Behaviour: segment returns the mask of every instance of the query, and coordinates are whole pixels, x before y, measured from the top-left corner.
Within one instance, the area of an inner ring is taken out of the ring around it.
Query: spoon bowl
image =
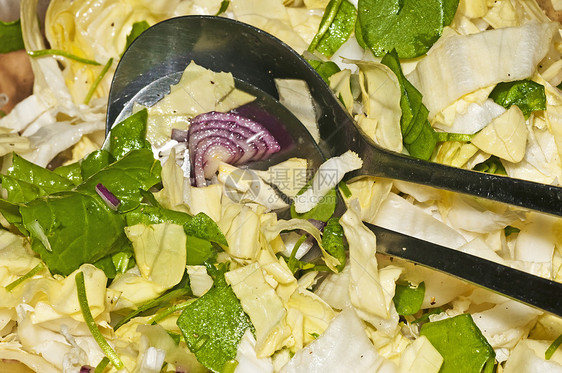
[[[148,105],[159,101],[191,61],[211,70],[230,72],[242,88],[258,97],[255,102],[242,109],[253,115],[270,115],[264,123],[269,130],[285,140],[284,149],[266,163],[250,165],[262,168],[295,156],[309,159],[312,168],[317,168],[325,158],[341,154],[350,149],[358,153],[364,161],[363,168],[353,173],[351,177],[370,175],[413,182],[499,201],[562,216],[562,189],[553,186],[449,167],[412,158],[380,148],[365,136],[322,79],[308,63],[290,47],[268,33],[243,23],[226,18],[209,16],[185,16],[171,19],[153,26],[137,38],[122,57],[114,77],[108,103],[107,130],[130,114],[133,101]],[[562,298],[554,295],[562,294],[562,284],[541,278],[467,254],[372,225],[366,225],[377,234],[377,251],[428,266],[555,314],[562,316]],[[320,144],[315,143],[306,129],[292,114],[279,103],[274,81],[278,79],[300,79],[307,83],[314,101],[321,138]],[[345,210],[340,202],[338,212]]]

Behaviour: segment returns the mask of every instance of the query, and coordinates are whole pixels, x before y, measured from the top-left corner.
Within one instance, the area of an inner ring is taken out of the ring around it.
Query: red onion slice
[[[97,193],[107,205],[110,208],[116,212],[120,204],[120,200],[112,193],[102,184],[98,183],[95,188],[95,189]]]
[[[273,135],[261,124],[250,119],[234,113],[209,112],[192,118],[188,132],[188,140],[190,156],[193,165],[192,169],[193,181],[196,186],[206,186],[206,179],[210,178],[217,172],[220,161],[235,165],[239,165],[263,159],[280,150],[280,145]],[[182,135],[177,133],[178,138]]]

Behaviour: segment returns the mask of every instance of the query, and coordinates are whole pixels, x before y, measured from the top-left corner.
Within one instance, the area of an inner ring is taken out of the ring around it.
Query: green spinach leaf
[[[357,11],[354,5],[346,0],[331,0],[326,7],[323,17],[319,26],[319,30],[313,39],[308,49],[311,52],[318,50],[327,57],[331,57],[348,39],[353,32],[357,15]]]
[[[133,150],[144,149],[151,149],[151,145],[146,139],[146,131],[148,112],[146,108],[145,108],[127,118],[123,121],[115,125],[111,130],[108,136],[109,140],[106,145],[109,152],[114,158],[118,160],[124,157],[129,152]]]
[[[426,160],[430,159],[437,144],[438,138],[435,131],[428,120],[428,110],[422,102],[422,94],[407,80],[403,74],[397,53],[393,50],[392,52],[386,54],[381,61],[392,70],[398,79],[402,92],[400,101],[400,105],[402,112],[400,123],[403,136],[403,142],[405,147],[411,156],[417,158]]]
[[[393,298],[393,302],[399,315],[411,315],[417,313],[421,308],[425,294],[425,283],[421,282],[417,287],[415,287],[408,283],[398,282],[396,285],[395,294]]]
[[[4,22],[0,21],[0,53],[6,53],[14,51],[23,49],[25,48],[22,36],[21,22],[18,18],[18,20],[11,22]]]
[[[312,219],[321,221],[326,222],[331,218],[334,213],[336,206],[337,198],[337,192],[335,188],[329,191],[319,202],[314,208],[309,211],[305,213],[297,213],[294,207],[294,202],[291,206],[290,211],[292,218],[308,219]],[[298,192],[298,195],[302,194],[311,184],[307,184],[302,190]]]
[[[199,238],[219,245],[224,248],[228,247],[227,241],[224,235],[221,231],[217,224],[207,215],[201,212],[196,215],[188,222],[184,225],[184,229],[187,235]]]
[[[426,336],[432,344],[443,357],[444,360],[439,373],[470,373],[487,371],[495,364],[495,352],[474,322],[470,314],[463,314],[458,316],[439,321],[427,323],[423,325],[420,331],[420,335]]]
[[[328,85],[329,83],[329,78],[334,74],[340,71],[339,66],[335,63],[331,61],[323,61],[310,59],[306,61],[317,71],[317,72]]]
[[[531,80],[520,80],[518,81],[498,83],[489,95],[496,103],[507,109],[512,105],[517,105],[521,110],[527,119],[533,111],[539,111],[546,110],[546,98],[544,86]]]
[[[200,363],[212,371],[221,372],[227,363],[236,357],[237,348],[244,333],[249,327],[253,332],[254,328],[236,296],[224,278],[225,268],[218,270],[209,265],[208,271],[214,278],[214,284],[210,290],[185,308],[177,320],[177,324],[183,335],[188,347],[195,355]]]
[[[66,191],[36,199],[20,207],[23,226],[31,232],[32,244],[32,249],[38,253],[49,268],[52,273],[68,275],[84,263],[95,263],[104,257],[121,251],[127,240],[124,232],[125,222],[123,216],[109,209],[99,198],[74,191]],[[36,232],[37,224],[49,242],[50,250],[43,245],[42,238]]]
[[[36,186],[40,188],[48,194],[72,189],[74,185],[70,180],[53,172],[26,160],[20,156],[14,153],[12,159],[12,165],[8,168],[7,175],[9,176]]]
[[[188,214],[183,212],[167,209],[157,206],[153,206],[145,204],[140,204],[137,208],[126,213],[126,221],[128,226],[139,224],[149,225],[154,224],[158,224],[166,222],[181,225],[185,224],[192,220],[192,217]]]
[[[186,242],[187,257],[186,264],[189,265],[201,265],[205,263],[212,263],[216,262],[218,251],[216,246],[208,240],[197,237],[191,235],[187,235]]]
[[[507,175],[507,172],[502,164],[500,159],[496,156],[492,156],[485,161],[475,165],[473,169],[476,171],[484,172],[494,174],[503,175]]]
[[[346,262],[346,247],[344,239],[344,233],[343,228],[339,222],[339,217],[331,217],[328,221],[324,229],[322,237],[322,245],[327,252],[341,262],[337,267],[338,272],[341,272],[345,266]]]
[[[414,0],[358,0],[358,26],[355,33],[360,36],[361,42],[368,46],[377,57],[396,49],[400,58],[414,58],[425,54],[429,49],[440,37],[444,27],[451,22],[458,6],[458,0],[426,0],[421,2]]]

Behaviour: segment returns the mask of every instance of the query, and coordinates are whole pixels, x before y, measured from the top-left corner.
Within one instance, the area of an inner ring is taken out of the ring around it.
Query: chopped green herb
[[[352,192],[344,181],[341,181],[338,185],[339,189],[343,195],[347,198],[349,198],[352,196]]]
[[[150,27],[151,26],[147,23],[149,22],[142,20],[144,21],[135,22],[132,26],[131,32],[127,35],[125,50],[128,49],[128,48],[137,37]]]
[[[92,60],[80,57],[62,50],[50,49],[46,49],[44,50],[28,51],[29,56],[33,58],[38,58],[48,56],[60,56],[86,64],[95,65],[101,65],[99,62]]]
[[[493,368],[495,361],[495,352],[474,322],[470,314],[463,314],[454,317],[434,322],[426,323],[421,327],[420,334],[426,336],[432,344],[442,356],[444,360],[439,373],[470,373],[486,371]]]
[[[89,90],[84,100],[84,105],[88,105],[95,91],[113,63],[113,58],[110,58],[103,68],[99,75],[96,78]]]
[[[550,360],[551,358],[562,343],[562,334],[557,338],[553,342],[547,349],[545,352],[545,358],[546,360]]]
[[[108,358],[105,355],[95,368],[94,373],[103,373],[105,369],[110,362]]]
[[[8,292],[10,292],[16,287],[28,279],[32,278],[33,276],[37,274],[45,268],[44,264],[41,262],[38,264],[33,268],[25,274],[19,278],[4,287]]]
[[[496,103],[507,109],[512,105],[516,105],[521,109],[526,119],[534,111],[546,110],[546,98],[544,86],[531,80],[520,80],[518,81],[498,83],[489,95]]]
[[[402,110],[402,114],[400,122],[404,146],[412,157],[426,160],[430,159],[437,143],[437,135],[428,120],[429,111],[422,102],[422,94],[407,80],[403,74],[398,56],[395,50],[382,57],[381,62],[390,68],[394,73],[398,79],[402,93],[400,101],[400,106]]]
[[[124,368],[124,364],[116,353],[103,336],[97,326],[90,310],[86,292],[84,277],[84,273],[80,271],[76,274],[75,279],[79,303],[82,315],[90,332],[101,349],[109,360],[117,370]]]
[[[422,2],[414,0],[358,0],[358,23],[356,29],[356,35],[360,35],[361,42],[368,46],[377,57],[396,49],[399,58],[413,58],[425,54],[429,49],[440,37],[444,27],[451,22],[458,6],[458,0],[426,0]]]
[[[344,237],[344,233],[343,228],[339,222],[339,217],[333,217],[328,220],[327,224],[324,229],[322,237],[322,246],[328,253],[334,257],[339,260],[340,264],[336,268],[340,273],[345,266],[346,260],[346,254],[347,248],[345,244]]]
[[[393,298],[393,302],[399,315],[411,315],[417,313],[421,308],[425,294],[425,283],[421,282],[417,287],[409,283],[404,283],[398,282],[396,285],[395,294]]]
[[[311,52],[318,50],[326,56],[331,57],[348,39],[353,32],[355,25],[355,21],[357,17],[357,11],[354,5],[346,0],[330,0],[325,10],[323,17],[319,26],[319,30],[313,39],[308,49]]]
[[[228,8],[230,4],[230,1],[228,0],[222,0],[220,6],[219,10],[217,11],[216,16],[220,15],[224,13],[225,13]]]
[[[188,347],[195,355],[200,363],[206,367],[216,372],[220,372],[227,366],[229,361],[235,359],[238,346],[245,332],[249,327],[253,332],[253,326],[245,313],[238,299],[224,278],[225,267],[219,270],[209,265],[208,270],[214,278],[214,284],[210,290],[185,308],[177,320],[177,324],[183,335]]]
[[[23,39],[22,37],[21,22],[18,18],[18,20],[11,22],[4,22],[0,21],[0,53],[8,53],[13,51],[20,50],[25,48]]]
[[[503,175],[507,175],[507,172],[504,167],[499,158],[495,156],[492,156],[485,161],[476,165],[473,169],[476,171],[484,172],[494,174]]]
[[[336,73],[340,71],[339,66],[335,63],[331,61],[323,61],[310,59],[306,61],[318,72],[318,73],[327,84],[329,84],[329,77]]]
[[[164,319],[170,315],[178,311],[181,311],[188,307],[188,306],[196,300],[196,298],[192,298],[192,299],[175,304],[167,308],[162,311],[155,314],[150,320],[150,324],[155,324]]]
[[[297,241],[294,246],[291,252],[291,254],[287,262],[287,264],[292,273],[295,274],[300,267],[300,265],[299,267],[300,261],[296,258],[296,254],[301,245],[306,241],[307,237],[307,235],[302,235]]]

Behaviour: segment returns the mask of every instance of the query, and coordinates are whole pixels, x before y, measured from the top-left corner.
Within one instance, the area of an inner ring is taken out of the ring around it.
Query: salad
[[[427,0],[422,3],[409,0],[204,0],[51,0],[42,19],[37,0],[21,0],[20,21],[0,22],[0,53],[15,53],[25,47],[33,74],[33,93],[21,101],[0,92],[0,155],[2,159],[0,211],[0,367],[3,371],[78,372],[307,372],[311,371],[434,372],[562,372],[562,319],[432,270],[376,254],[376,237],[362,222],[369,222],[560,282],[562,231],[560,219],[535,212],[405,182],[374,178],[342,182],[344,174],[362,166],[361,154],[346,152],[311,171],[305,158],[293,158],[262,171],[247,171],[248,162],[265,159],[281,150],[280,142],[257,119],[248,117],[242,109],[256,98],[235,87],[233,76],[190,63],[168,95],[149,108],[135,103],[131,115],[115,124],[104,142],[108,91],[117,63],[130,43],[149,26],[177,15],[204,14],[234,18],[270,32],[302,54],[324,79],[364,131],[383,147],[415,157],[458,167],[556,185],[562,180],[562,65],[559,23],[549,18],[535,0]],[[313,138],[318,139],[313,99],[302,81],[277,81],[280,100],[307,126]],[[346,210],[340,217],[334,214],[338,192],[345,198]],[[545,8],[553,18],[559,2],[553,1]]]

